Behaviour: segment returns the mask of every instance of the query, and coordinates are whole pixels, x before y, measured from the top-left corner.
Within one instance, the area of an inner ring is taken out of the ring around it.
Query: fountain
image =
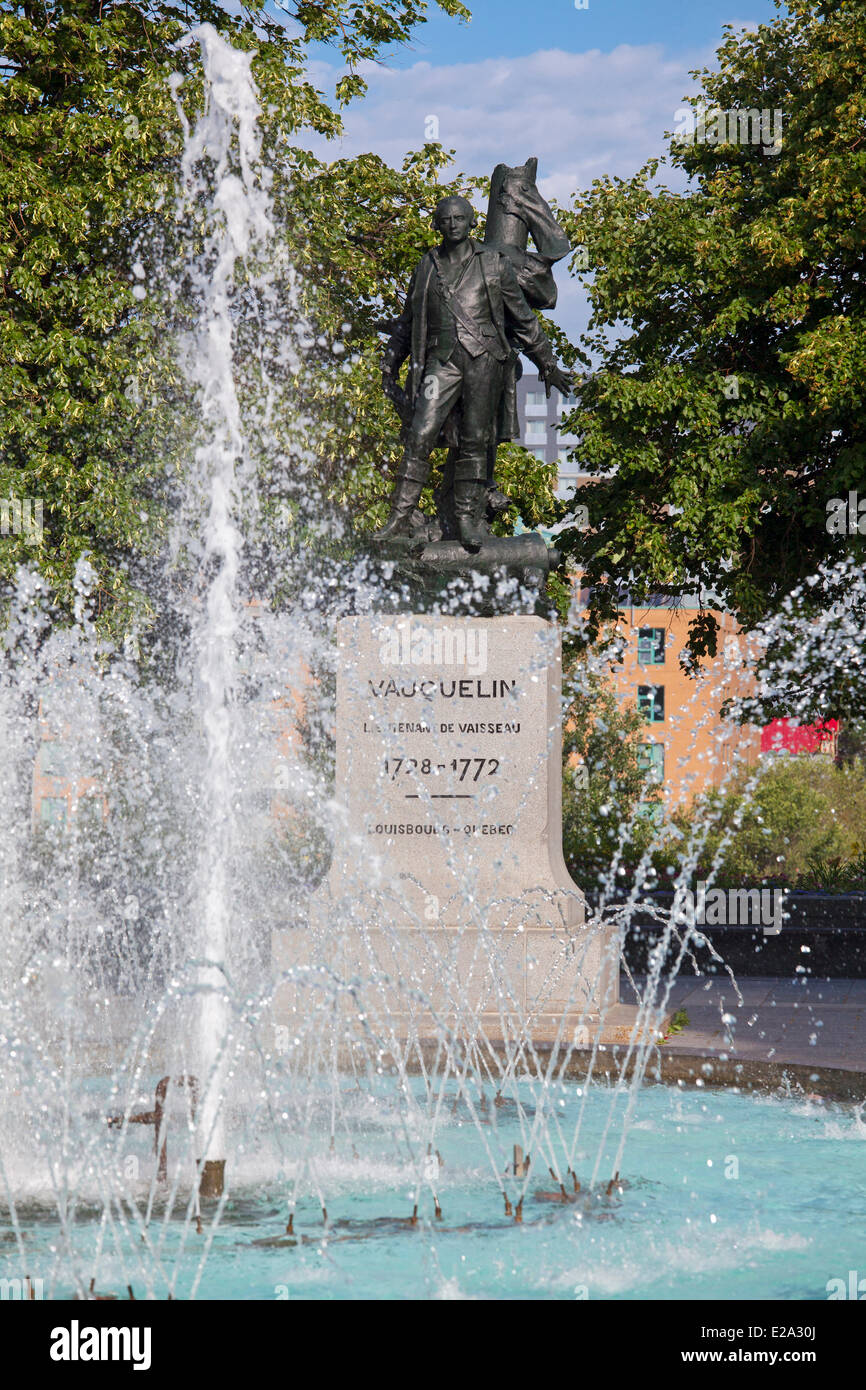
[[[267,272],[274,233],[249,60],[205,25],[196,31],[205,79],[204,110],[186,130],[178,221],[190,227],[185,286],[194,310],[181,352],[200,412],[159,603],[170,603],[181,640],[157,672],[143,673],[133,642],[117,651],[92,624],[92,574],[85,558],[77,569],[77,624],[53,630],[38,577],[22,571],[11,606],[0,705],[9,793],[0,807],[3,898],[0,949],[0,1268],[7,1279],[33,1279],[47,1298],[369,1297],[461,1297],[822,1296],[814,1271],[853,1267],[862,1118],[843,1102],[712,1089],[713,1061],[691,1062],[667,1085],[661,1067],[673,984],[682,961],[706,949],[693,914],[655,910],[664,927],[645,980],[627,982],[627,1013],[617,1014],[621,947],[651,877],[648,853],[624,902],[611,892],[591,911],[566,873],[556,838],[559,697],[555,632],[535,614],[539,591],[523,573],[473,576],[451,570],[416,631],[492,632],[477,608],[494,594],[498,613],[529,641],[522,663],[545,738],[521,752],[521,788],[496,816],[494,752],[470,733],[458,749],[441,728],[430,738],[431,766],[405,743],[410,716],[401,705],[379,730],[389,783],[405,777],[399,797],[430,806],[433,771],[479,781],[477,818],[507,827],[535,815],[534,868],[518,881],[468,837],[388,855],[364,819],[372,794],[352,729],[370,705],[365,685],[399,627],[405,598],[392,564],[346,553],[325,575],[303,539],[286,546],[297,597],[281,609],[259,601],[246,556],[261,520],[256,481],[268,464],[253,450],[236,336],[244,314],[273,302]],[[492,634],[481,694],[502,696],[501,724],[520,721]],[[30,825],[35,764],[54,818]],[[256,439],[265,435],[275,387],[258,382]],[[436,665],[428,651],[412,678],[429,682]],[[822,1169],[821,1221],[814,1220],[815,1165]],[[338,767],[335,793],[328,765],[337,721]],[[434,905],[428,859],[447,888]],[[368,661],[340,664],[339,640]],[[681,873],[685,884],[700,848],[692,846]]]

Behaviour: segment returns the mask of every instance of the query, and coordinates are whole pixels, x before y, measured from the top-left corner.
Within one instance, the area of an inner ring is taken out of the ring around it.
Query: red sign
[[[807,725],[799,725],[789,719],[778,719],[763,728],[761,735],[761,752],[765,752],[783,749],[793,753],[813,753],[821,751],[833,752],[833,746],[839,731],[839,720],[832,719]]]

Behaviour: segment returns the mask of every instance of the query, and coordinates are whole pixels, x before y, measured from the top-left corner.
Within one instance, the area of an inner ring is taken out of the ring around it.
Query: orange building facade
[[[621,608],[616,633],[620,643],[621,661],[611,667],[611,680],[619,700],[640,710],[646,720],[645,763],[661,786],[668,808],[687,802],[706,788],[721,785],[736,761],[754,762],[761,752],[761,730],[722,718],[722,708],[727,700],[747,694],[752,687],[746,643],[731,615],[715,612],[720,626],[717,657],[704,660],[696,677],[684,671],[679,658],[687,644],[689,624],[699,609],[685,599],[674,606],[640,606],[628,604]],[[586,602],[585,592],[576,597],[579,607]]]

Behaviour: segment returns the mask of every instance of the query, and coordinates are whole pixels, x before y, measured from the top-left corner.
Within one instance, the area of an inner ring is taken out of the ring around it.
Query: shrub
[[[657,855],[656,868],[679,871],[686,847],[705,825],[710,827],[695,864],[694,879],[707,879],[724,836],[730,835],[713,880],[724,887],[761,882],[801,888],[826,888],[839,891],[866,883],[866,854],[863,843],[866,820],[866,771],[859,758],[841,767],[819,756],[802,755],[771,760],[749,792],[748,785],[756,771],[745,767],[724,792],[713,788],[695,799],[687,810],[676,813],[673,820],[683,835],[676,854]]]

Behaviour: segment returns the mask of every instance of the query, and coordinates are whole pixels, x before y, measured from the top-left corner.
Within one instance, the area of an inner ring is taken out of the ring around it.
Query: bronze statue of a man
[[[520,286],[511,260],[499,250],[475,242],[469,235],[477,220],[472,205],[462,197],[446,197],[435,207],[434,226],[441,235],[441,244],[425,254],[413,274],[403,311],[386,349],[383,383],[388,394],[403,405],[409,428],[388,522],[376,535],[381,541],[410,533],[412,515],[430,473],[429,457],[452,410],[459,405],[458,438],[454,468],[454,516],[460,540],[467,549],[477,551],[483,542],[482,515],[486,500],[488,447],[496,441],[497,418],[507,363],[513,360],[513,342],[534,362],[549,392],[552,385],[565,394],[571,389],[571,378],[563,371]],[[410,364],[405,395],[396,386],[397,374],[408,355]]]

